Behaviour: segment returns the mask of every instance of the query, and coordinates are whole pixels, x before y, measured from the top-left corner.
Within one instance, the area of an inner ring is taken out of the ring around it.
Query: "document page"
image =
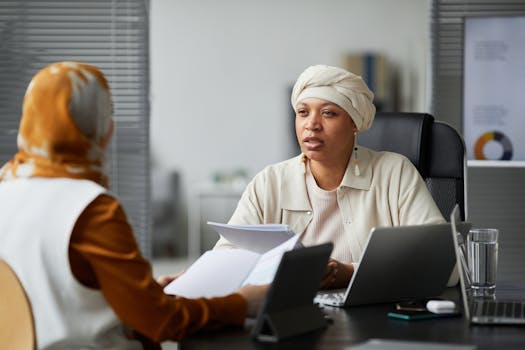
[[[428,342],[395,340],[385,339],[369,339],[369,340],[358,345],[349,347],[346,350],[475,350],[477,346],[473,345],[461,344]]]
[[[258,253],[244,249],[214,249],[206,252],[178,278],[164,288],[164,293],[189,298],[207,298],[223,296],[233,293],[242,286],[249,284],[261,285],[272,282],[283,255],[287,251],[302,247],[299,235],[294,235],[283,243],[263,254]]]
[[[248,284],[259,285],[270,283],[272,282],[276,273],[284,252],[303,246],[299,240],[299,235],[295,235],[284,243],[272,249],[261,256],[257,263],[243,283],[243,286]]]
[[[296,234],[292,231],[291,231],[288,225],[274,224],[246,225],[236,225],[224,224],[213,222],[208,222],[208,225],[230,242],[239,248],[250,250],[262,254],[285,242]]]
[[[205,252],[194,264],[178,278],[169,284],[164,289],[164,293],[172,295],[176,295],[188,298],[211,297],[225,296],[234,292],[238,289],[254,267],[261,256],[260,254],[242,249],[218,249]]]

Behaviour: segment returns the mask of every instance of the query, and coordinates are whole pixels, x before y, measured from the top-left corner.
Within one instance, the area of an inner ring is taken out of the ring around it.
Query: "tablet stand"
[[[271,312],[261,315],[263,321],[258,323],[252,333],[258,340],[265,341],[273,341],[275,342],[288,337],[326,327],[327,323],[324,315],[318,306],[312,304],[292,309]]]
[[[276,341],[295,335],[326,327],[327,322],[321,310],[313,301],[325,272],[327,262],[333,247],[332,242],[319,245],[296,249],[284,252],[273,281],[269,289],[252,331],[252,336],[261,341]]]

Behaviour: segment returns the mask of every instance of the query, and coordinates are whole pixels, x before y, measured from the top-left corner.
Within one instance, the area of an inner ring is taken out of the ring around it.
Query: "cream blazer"
[[[337,190],[337,201],[352,255],[356,260],[360,257],[372,227],[441,223],[445,221],[419,173],[410,161],[402,155],[390,152],[376,152],[364,147],[359,147],[359,158],[360,176],[355,176],[352,170],[353,160],[350,161],[342,181]],[[297,234],[302,234],[312,219],[312,211],[307,191],[305,178],[306,170],[302,155],[267,167],[257,174],[247,186],[229,222],[231,224],[251,224],[274,223],[287,224]],[[217,243],[215,247],[225,247],[232,245],[222,237]]]

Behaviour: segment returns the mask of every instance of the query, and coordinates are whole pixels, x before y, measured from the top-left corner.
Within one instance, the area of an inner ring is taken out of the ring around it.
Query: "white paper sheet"
[[[207,251],[178,278],[163,288],[166,294],[182,296],[187,298],[212,297],[224,296],[232,293],[242,286],[248,284],[262,285],[272,282],[283,255],[285,252],[302,246],[298,235],[294,235],[286,241],[262,255],[258,253],[244,249],[219,249]]]
[[[267,284],[272,282],[283,255],[287,251],[292,250],[297,247],[302,245],[299,241],[299,235],[295,235],[284,243],[272,249],[261,256],[257,263],[248,276],[244,281],[242,285],[252,284],[257,285]]]
[[[369,339],[369,340],[358,345],[346,347],[347,350],[472,350],[476,349],[476,345],[461,344],[447,343],[423,342],[382,339]]]
[[[224,296],[232,293],[238,289],[255,265],[260,257],[260,254],[241,249],[218,249],[205,252],[190,268],[179,277],[164,288],[166,294],[182,296],[188,298],[211,297]]]
[[[288,225],[273,224],[255,225],[232,225],[213,222],[207,222],[211,227],[226,239],[237,247],[263,254],[273,248],[285,242],[296,234],[289,229]]]

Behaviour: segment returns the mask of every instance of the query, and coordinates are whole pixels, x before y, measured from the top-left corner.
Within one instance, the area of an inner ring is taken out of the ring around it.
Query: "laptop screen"
[[[462,297],[463,306],[466,318],[470,320],[470,313],[468,300],[466,291],[469,278],[464,241],[459,225],[461,220],[460,215],[459,206],[456,204],[451,214],[450,219],[454,244],[456,255],[460,286]],[[463,225],[467,225],[469,226],[462,228],[468,230],[471,224],[463,223]]]

